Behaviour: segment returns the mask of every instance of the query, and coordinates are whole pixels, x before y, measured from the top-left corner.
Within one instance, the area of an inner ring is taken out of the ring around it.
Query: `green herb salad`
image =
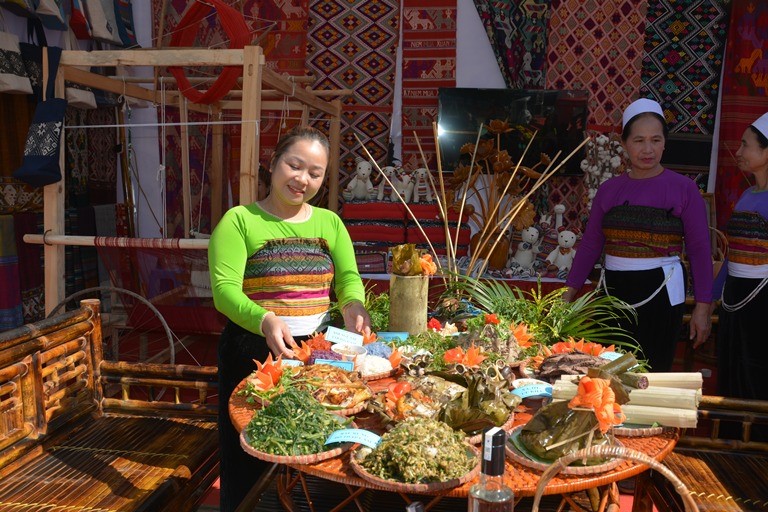
[[[349,425],[352,421],[329,412],[306,391],[290,387],[276,396],[270,404],[257,412],[246,427],[245,437],[250,446],[259,451],[275,455],[288,456],[316,454],[333,448],[324,444],[330,434]]]
[[[357,461],[369,473],[384,479],[407,483],[420,483],[443,482],[464,476],[477,465],[476,457],[464,441],[464,434],[455,431],[445,423],[431,419],[413,417],[401,422],[390,431],[384,434],[376,448],[369,452],[365,449],[360,449]]]

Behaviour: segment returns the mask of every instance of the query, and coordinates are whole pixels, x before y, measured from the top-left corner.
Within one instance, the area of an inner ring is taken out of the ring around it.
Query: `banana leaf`
[[[592,410],[569,409],[567,401],[559,401],[547,405],[541,408],[521,430],[518,439],[526,450],[542,461],[552,462],[564,455],[575,452],[580,449],[598,445],[611,444],[613,440],[609,435],[603,435],[597,427],[597,420]],[[587,466],[602,463],[606,459],[588,459]]]
[[[468,389],[446,404],[441,413],[439,419],[449,425],[456,430],[461,430],[470,435],[480,432],[490,427],[503,425],[507,420],[512,412],[501,399],[496,399],[493,393],[481,389],[482,376],[472,376],[466,379]]]

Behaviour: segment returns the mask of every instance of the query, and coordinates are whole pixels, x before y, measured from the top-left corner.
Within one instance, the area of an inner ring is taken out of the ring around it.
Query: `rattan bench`
[[[0,512],[26,510],[49,510],[58,512],[161,511],[189,511],[195,508],[218,474],[218,445],[216,427],[216,405],[207,403],[210,392],[216,387],[216,368],[210,367],[113,362],[103,361],[99,300],[85,300],[79,309],[0,334]]]
[[[684,433],[674,451],[664,459],[664,464],[677,475],[686,486],[700,511],[728,512],[733,511],[768,511],[768,443],[756,441],[752,438],[753,425],[761,425],[768,430],[768,401],[744,400],[704,395],[699,407],[699,426],[696,431]],[[649,511],[651,502],[661,511],[673,511],[684,510],[679,497],[666,480],[652,470],[637,481],[633,512]]]

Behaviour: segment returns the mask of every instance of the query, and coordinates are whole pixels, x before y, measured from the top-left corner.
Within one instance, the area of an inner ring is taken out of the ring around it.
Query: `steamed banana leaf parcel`
[[[554,402],[540,409],[512,440],[516,447],[528,457],[541,462],[551,462],[564,455],[595,445],[613,444],[613,437],[607,433],[611,426],[622,423],[623,419],[620,406],[616,401],[616,396],[608,379],[586,377],[580,378],[578,395],[569,402],[565,401]],[[591,459],[586,461],[587,465],[598,464],[605,461]]]

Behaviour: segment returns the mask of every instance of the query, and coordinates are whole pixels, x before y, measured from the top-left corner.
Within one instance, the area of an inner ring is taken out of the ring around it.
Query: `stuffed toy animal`
[[[372,170],[372,163],[357,157],[357,165],[356,172],[348,184],[342,194],[343,198],[348,201],[353,200],[368,200],[375,197],[375,192],[370,177]]]
[[[402,171],[399,178],[395,178],[393,181],[395,188],[402,198],[405,203],[410,203],[414,189],[414,183],[410,174],[406,171]],[[399,201],[397,195],[393,190],[392,195],[392,201]]]
[[[531,226],[521,231],[521,242],[518,243],[517,248],[513,256],[509,261],[507,265],[512,271],[512,275],[525,276],[532,276],[534,273],[534,265],[536,261],[536,256],[539,251],[540,241],[540,232],[535,226]]]
[[[561,279],[565,279],[571,267],[577,250],[573,248],[577,240],[577,233],[573,231],[565,229],[561,227],[558,234],[558,247],[549,254],[546,259],[547,271],[556,273],[557,278]]]
[[[433,198],[431,185],[430,182],[429,170],[425,168],[419,168],[414,171],[415,182],[413,189],[413,202],[416,203],[420,202],[422,195],[426,202],[432,202]]]
[[[392,201],[397,201],[397,197],[393,190],[393,186],[396,186],[396,182],[398,179],[398,169],[393,166],[386,166],[381,168],[382,175],[378,184],[377,200],[382,202],[385,198]]]

